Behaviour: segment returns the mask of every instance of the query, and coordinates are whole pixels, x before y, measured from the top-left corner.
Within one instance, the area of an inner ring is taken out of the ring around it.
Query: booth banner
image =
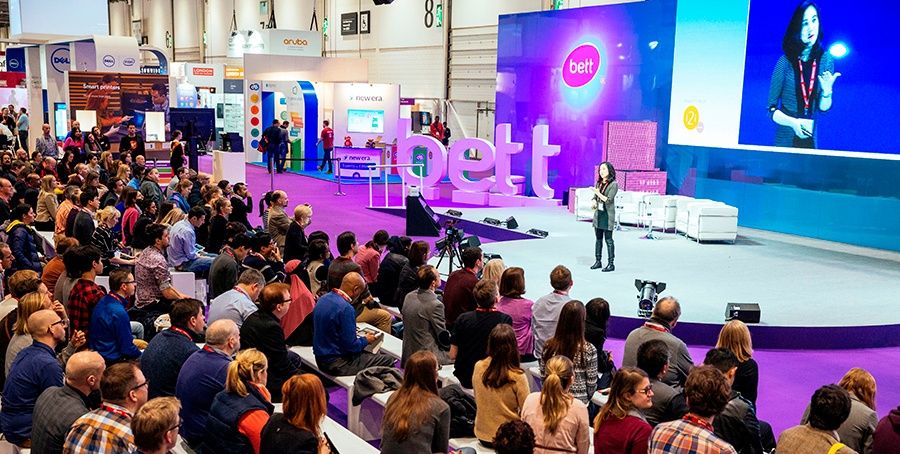
[[[68,83],[70,117],[75,119],[75,112],[81,110],[97,111],[97,122],[103,134],[113,129],[117,129],[110,137],[110,142],[117,143],[127,132],[127,123],[132,122],[137,126],[139,133],[143,133],[145,126],[146,112],[165,112],[167,131],[169,127],[169,108],[168,77],[159,75],[82,72],[69,72]]]
[[[381,164],[383,149],[379,148],[336,147],[334,147],[334,157],[339,159],[340,174],[341,178],[349,180],[358,179],[379,178],[381,170],[372,167]]]
[[[78,63],[76,70],[81,70],[126,73],[140,73],[140,52],[136,42],[131,36],[114,36],[92,35],[93,45],[89,56],[96,58],[94,64],[83,65]],[[77,58],[80,63],[82,58]]]
[[[186,63],[184,70],[187,82],[197,87],[205,87],[214,88],[219,91],[223,90],[223,83],[225,72],[225,68],[223,64],[206,64]]]
[[[244,78],[244,68],[241,66],[225,66],[224,71],[224,79],[241,80]]]
[[[321,32],[294,30],[267,29],[263,30],[244,30],[234,32],[228,41],[227,58],[239,58],[246,54],[258,54],[321,57],[322,40]]]

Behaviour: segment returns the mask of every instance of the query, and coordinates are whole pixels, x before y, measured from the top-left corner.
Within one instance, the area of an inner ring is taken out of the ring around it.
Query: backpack
[[[449,434],[450,438],[459,438],[474,437],[474,427],[476,412],[476,403],[474,398],[465,393],[459,385],[454,384],[440,389],[439,391],[440,397],[450,406],[450,430]]]

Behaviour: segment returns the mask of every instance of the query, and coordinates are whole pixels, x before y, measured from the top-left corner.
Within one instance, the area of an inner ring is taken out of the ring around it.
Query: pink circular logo
[[[575,88],[579,88],[589,83],[599,71],[601,63],[601,58],[600,53],[597,47],[590,43],[585,43],[572,50],[566,58],[563,65],[563,80],[568,87]]]

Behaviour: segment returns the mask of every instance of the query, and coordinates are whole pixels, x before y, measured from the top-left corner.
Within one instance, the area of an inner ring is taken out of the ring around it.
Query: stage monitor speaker
[[[459,242],[459,247],[460,251],[467,248],[472,247],[476,247],[481,245],[480,239],[477,236],[473,235],[465,238]]]
[[[494,226],[498,226],[502,223],[499,219],[491,218],[492,217],[487,217],[482,220],[482,224],[483,223]]]
[[[735,319],[743,321],[745,323],[760,323],[760,308],[758,303],[727,303],[725,315],[726,320],[730,320]]]
[[[460,217],[464,214],[460,211],[451,209],[448,209],[445,214],[449,216],[458,217]]]
[[[407,196],[406,201],[406,234],[409,236],[422,236],[435,237],[440,236],[441,230],[437,215],[434,212],[428,205],[424,198],[420,196],[416,197],[411,196]]]
[[[518,223],[513,216],[511,216],[507,218],[505,222],[508,229],[516,229],[519,225]]]
[[[526,233],[529,234],[539,236],[543,238],[546,238],[549,234],[549,232],[533,228],[528,230]]]

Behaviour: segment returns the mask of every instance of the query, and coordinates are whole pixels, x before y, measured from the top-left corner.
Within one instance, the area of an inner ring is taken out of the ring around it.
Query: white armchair
[[[642,199],[645,193],[626,191],[618,191],[615,200],[616,214],[618,225],[637,225],[640,214],[641,204]]]
[[[579,188],[575,190],[575,212],[576,220],[589,219],[593,219],[593,200],[594,194],[591,188]]]
[[[708,199],[695,199],[686,197],[676,200],[676,216],[675,227],[676,233],[680,233],[685,234],[688,229],[690,214],[691,210],[707,205],[725,205],[721,202],[719,202]]]
[[[686,237],[695,239],[699,242],[708,241],[727,241],[736,242],[737,228],[738,208],[723,204],[715,205],[708,204],[697,207],[691,207],[690,214]]]

